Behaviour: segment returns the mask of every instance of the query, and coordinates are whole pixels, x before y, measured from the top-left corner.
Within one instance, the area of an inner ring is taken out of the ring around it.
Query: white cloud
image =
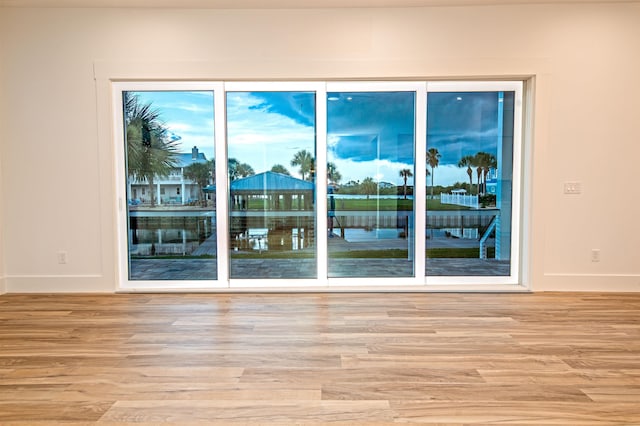
[[[457,182],[461,182],[463,183],[468,182],[468,176],[466,172],[466,168],[460,168],[456,166],[452,165],[443,165],[436,167],[433,175],[434,181],[434,185],[440,185],[445,186],[452,185]],[[427,185],[431,185],[431,176],[427,176]]]
[[[333,158],[330,156],[329,161],[335,163],[338,171],[341,173],[342,177],[341,183],[345,183],[349,181],[362,181],[367,177],[371,177],[375,180],[381,182],[389,182],[398,185],[403,184],[403,179],[399,176],[399,171],[408,167],[406,163],[398,163],[387,160],[376,160],[369,162],[358,162],[348,159]],[[409,178],[408,183],[412,183],[412,178]]]
[[[294,168],[290,166],[290,162],[296,152],[303,149],[313,153],[315,144],[315,131],[313,127],[301,124],[286,116],[258,108],[264,101],[248,93],[234,93],[227,110],[228,153],[229,157],[250,164],[257,173],[268,170],[275,164],[281,164],[290,169],[293,175],[298,173]]]
[[[193,131],[194,127],[191,124],[175,122],[168,122],[170,123],[166,123],[167,128],[171,131],[181,136],[180,132],[189,132]]]
[[[173,107],[181,110],[190,112],[195,113],[203,113],[210,114],[211,112],[211,108],[207,106],[201,106],[193,104],[179,104],[177,105],[173,105]]]

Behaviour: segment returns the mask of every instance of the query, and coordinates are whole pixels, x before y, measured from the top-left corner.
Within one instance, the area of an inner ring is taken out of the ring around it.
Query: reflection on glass
[[[458,92],[453,93],[429,93],[427,101],[427,189],[426,274],[432,276],[510,276],[513,151],[514,92]]]
[[[413,276],[413,243],[414,233],[413,192],[415,125],[415,92],[335,92],[328,93],[327,110],[328,144],[327,148],[328,168],[328,277],[368,277]]]
[[[226,102],[227,112],[229,195],[230,278],[313,278],[317,276],[315,240],[315,92],[228,92]]]
[[[127,184],[128,254],[130,280],[196,280],[217,278],[216,258],[216,227],[214,199],[206,190],[213,182],[214,137],[213,120],[213,93],[209,91],[190,92],[180,91],[137,91],[123,93],[123,108],[125,129]]]

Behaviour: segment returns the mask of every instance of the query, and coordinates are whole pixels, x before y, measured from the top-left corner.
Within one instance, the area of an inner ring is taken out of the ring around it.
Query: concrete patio
[[[215,259],[150,259],[132,259],[131,264],[131,280],[213,280],[217,278]],[[232,259],[231,264],[232,277],[277,279],[296,278],[316,278],[316,264],[314,259]],[[329,277],[400,277],[413,276],[412,263],[404,259],[330,259]],[[509,274],[509,263],[505,261],[474,259],[427,259],[425,273],[430,276],[503,276]]]

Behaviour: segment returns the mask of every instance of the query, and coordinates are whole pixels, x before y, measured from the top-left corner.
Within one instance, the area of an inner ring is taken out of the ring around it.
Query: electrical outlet
[[[581,194],[582,187],[581,186],[581,182],[577,182],[573,181],[575,182],[565,182],[564,185],[564,194]]]
[[[600,249],[592,249],[591,254],[591,261],[594,262],[600,262],[600,258],[601,258],[600,254]]]
[[[66,264],[68,260],[67,257],[67,252],[65,251],[59,251],[57,254],[58,264]]]

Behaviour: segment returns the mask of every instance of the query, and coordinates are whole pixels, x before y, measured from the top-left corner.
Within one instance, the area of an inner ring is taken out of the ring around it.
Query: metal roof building
[[[276,192],[281,194],[284,193],[300,193],[313,191],[315,186],[313,182],[303,180],[275,172],[268,171],[232,181],[230,186],[231,192],[238,193],[248,193],[255,194]]]
[[[234,180],[230,185],[230,189],[232,193],[243,194],[258,194],[277,193],[281,194],[288,193],[297,193],[312,192],[315,188],[314,183],[271,171],[268,171],[251,176]],[[203,189],[206,192],[215,192],[215,185],[209,185]]]

